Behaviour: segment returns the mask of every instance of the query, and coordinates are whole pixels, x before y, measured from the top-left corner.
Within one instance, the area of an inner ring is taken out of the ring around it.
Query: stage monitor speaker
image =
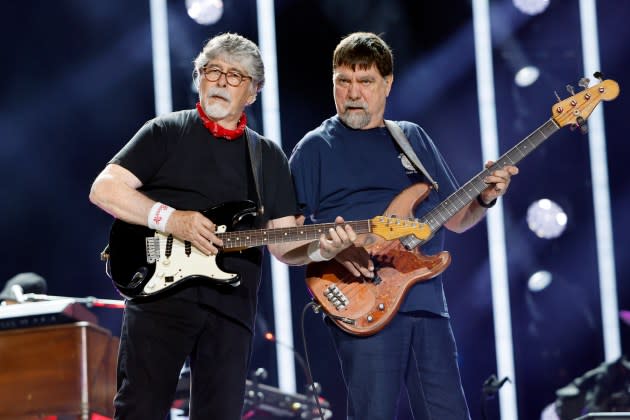
[[[598,413],[590,413],[586,415],[573,419],[575,420],[630,420],[630,412],[600,412]]]

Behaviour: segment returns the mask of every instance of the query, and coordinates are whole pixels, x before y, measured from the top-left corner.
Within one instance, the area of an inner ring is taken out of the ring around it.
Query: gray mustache
[[[218,88],[214,87],[216,88],[210,88],[207,93],[208,98],[209,97],[213,97],[214,96],[219,97],[227,101],[231,100],[230,94],[226,91],[222,89]]]
[[[367,106],[365,104],[357,102],[347,102],[343,105],[346,109],[351,108],[359,108],[365,111],[367,110]]]

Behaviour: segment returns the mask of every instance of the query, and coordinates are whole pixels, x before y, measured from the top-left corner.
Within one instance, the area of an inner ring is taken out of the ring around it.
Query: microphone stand
[[[276,344],[284,347],[292,351],[301,368],[303,369],[307,383],[306,390],[306,395],[312,397],[316,405],[317,410],[321,419],[324,420],[328,418],[325,414],[320,402],[319,397],[321,390],[321,385],[314,381],[310,369],[310,365],[300,354],[297,350],[288,344],[277,340],[271,331],[264,334],[265,339]],[[309,303],[302,313],[304,317],[304,312],[310,305]]]
[[[288,349],[292,352],[298,363],[302,369],[306,379],[307,383],[306,390],[313,393],[315,397],[319,394],[321,387],[318,383],[314,382],[312,376],[311,376],[307,367],[306,362],[297,350],[288,344],[277,340],[271,332],[267,332],[265,335],[265,339],[276,344]]]
[[[501,387],[507,382],[511,382],[509,378],[505,377],[499,380],[495,374],[493,374],[485,380],[482,387],[482,419],[487,420],[486,404],[487,400],[493,398],[498,392]]]

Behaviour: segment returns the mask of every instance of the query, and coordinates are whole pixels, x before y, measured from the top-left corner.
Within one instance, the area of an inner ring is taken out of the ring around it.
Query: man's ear
[[[257,94],[255,93],[248,97],[246,105],[248,106],[252,104],[256,101]]]
[[[386,87],[386,89],[385,96],[388,97],[392,87],[394,77],[393,74],[392,74],[385,77]]]

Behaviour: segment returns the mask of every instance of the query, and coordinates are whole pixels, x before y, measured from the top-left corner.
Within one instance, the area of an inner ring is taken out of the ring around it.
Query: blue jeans
[[[406,393],[415,420],[468,420],[470,417],[460,378],[457,362],[457,350],[449,319],[427,312],[400,313],[379,333],[366,337],[357,337],[344,332],[327,319],[332,338],[339,358],[348,393],[348,420],[389,420],[396,419],[398,405],[403,399],[403,389]]]

